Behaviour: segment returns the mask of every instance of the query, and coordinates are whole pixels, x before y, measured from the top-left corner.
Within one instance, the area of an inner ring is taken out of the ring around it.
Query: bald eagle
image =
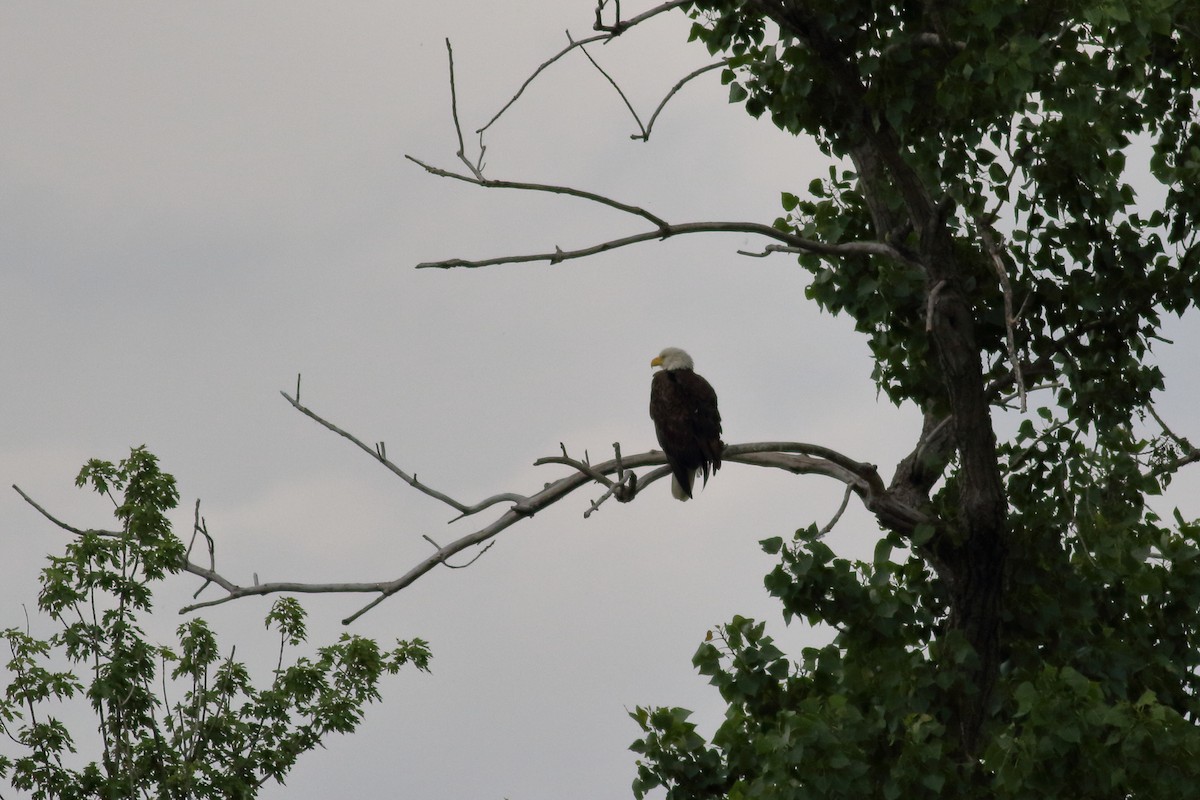
[[[724,444],[720,438],[722,430],[716,394],[708,381],[693,371],[693,359],[680,348],[668,347],[650,362],[652,367],[662,367],[652,378],[649,412],[655,426],[658,441],[673,472],[672,495],[679,500],[685,501],[692,497],[694,481],[697,471],[701,472],[706,485],[710,469],[714,472],[720,468]]]

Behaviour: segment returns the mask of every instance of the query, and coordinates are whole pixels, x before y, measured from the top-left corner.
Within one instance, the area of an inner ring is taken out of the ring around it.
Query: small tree
[[[425,643],[417,638],[384,651],[371,639],[345,634],[335,643],[285,665],[285,655],[305,642],[305,612],[293,598],[277,599],[265,621],[279,638],[279,658],[268,686],[256,689],[245,665],[222,653],[214,633],[200,617],[178,626],[179,645],[173,649],[149,642],[139,621],[152,610],[153,585],[182,570],[188,550],[172,530],[165,514],[179,501],[174,479],[159,469],[156,458],[142,447],[117,464],[92,459],[75,481],[113,499],[120,530],[72,530],[76,535],[42,572],[38,607],[62,627],[46,641],[13,627],[0,634],[8,644],[7,681],[0,707],[0,729],[17,747],[14,755],[0,755],[0,776],[36,798],[210,798],[253,797],[267,780],[282,781],[299,756],[321,743],[330,734],[354,731],[367,704],[379,700],[379,678],[408,664],[425,671],[430,656]],[[54,711],[59,702],[85,697],[97,719],[101,750],[95,758],[75,768],[76,738]]]

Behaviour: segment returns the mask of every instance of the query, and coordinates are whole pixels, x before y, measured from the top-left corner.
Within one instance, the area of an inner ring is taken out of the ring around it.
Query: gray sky
[[[651,357],[667,344],[686,347],[720,394],[727,442],[785,439],[817,442],[890,470],[914,440],[919,419],[876,400],[865,343],[802,299],[807,277],[789,258],[747,259],[734,251],[763,244],[741,236],[678,239],[555,266],[521,265],[452,272],[413,270],[418,261],[574,248],[644,229],[636,220],[577,200],[480,189],[426,175],[403,154],[455,168],[443,37],[455,42],[460,112],[467,131],[485,122],[543,59],[591,27],[591,3],[538,0],[513,6],[488,3],[6,3],[0,13],[0,347],[3,486],[16,483],[72,524],[109,524],[106,506],[71,486],[87,457],[117,459],[144,442],[180,481],[179,533],[187,533],[196,497],[218,542],[218,567],[233,580],[369,581],[397,577],[430,551],[421,533],[444,542],[491,519],[446,524],[451,510],[411,490],[351,446],[292,410],[278,394],[303,373],[302,401],[366,441],[385,440],[391,459],[464,502],[502,491],[532,492],[564,472],[531,463],[559,448],[604,459],[615,440],[629,453],[655,445],[646,409]],[[839,485],[729,464],[692,504],[674,502],[664,481],[629,505],[609,504],[584,521],[591,488],[507,532],[470,570],[436,570],[351,628],[378,638],[425,636],[434,647],[433,675],[404,674],[388,682],[360,731],[302,759],[287,787],[269,787],[264,797],[393,796],[518,799],[628,796],[637,728],[624,712],[638,704],[687,705],[709,731],[720,718],[719,698],[689,663],[706,630],[736,614],[765,618],[792,649],[817,635],[783,625],[760,580],[772,564],[755,542],[829,518],[842,497]],[[774,219],[781,190],[799,192],[828,168],[814,148],[727,104],[715,74],[683,91],[663,113],[649,143],[630,142],[633,121],[605,80],[576,53],[549,71],[488,135],[489,177],[575,185],[645,207],[672,221]],[[645,117],[678,77],[707,61],[703,48],[685,45],[688,21],[675,14],[595,53]],[[44,553],[60,548],[64,537],[9,491],[0,494],[0,626],[23,625]],[[274,646],[261,627],[270,600],[255,598],[215,608],[206,616],[260,675]],[[305,597],[314,644],[332,640],[364,597]],[[866,557],[877,538],[869,517],[853,507],[831,540],[841,555]],[[196,581],[182,576],[160,595],[156,626],[167,641]]]

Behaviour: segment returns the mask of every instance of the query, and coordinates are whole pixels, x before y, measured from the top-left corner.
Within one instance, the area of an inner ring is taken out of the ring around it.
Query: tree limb
[[[570,187],[556,185],[488,179],[478,174],[466,175],[445,170],[428,164],[410,155],[404,157],[416,164],[435,176],[449,178],[462,181],[487,188],[505,188],[567,195],[595,202],[635,216],[642,217],[660,228],[669,227],[663,219],[639,207],[631,205],[591,192]]]
[[[728,60],[723,60],[699,68],[680,79],[668,92],[663,98],[652,114],[649,120],[642,129],[642,134],[631,134],[631,139],[647,141],[655,123],[658,117],[668,102],[689,82],[699,76],[712,70],[728,66]]]
[[[44,517],[56,526],[73,534],[81,536],[88,534],[92,534],[107,537],[121,537],[121,532],[113,531],[97,529],[81,529],[68,524],[55,517],[33,499],[17,485],[13,483],[12,487],[24,500]]]
[[[281,392],[292,406],[327,429],[352,442],[414,488],[460,512],[456,520],[501,502],[512,503],[498,517],[481,527],[442,546],[427,536],[435,551],[394,580],[358,583],[257,582],[247,586],[235,584],[211,569],[189,562],[185,570],[223,588],[225,595],[186,606],[181,614],[248,596],[288,592],[321,593],[370,593],[378,596],[342,621],[348,624],[438,566],[460,552],[487,543],[504,530],[550,506],[582,487],[596,482],[608,488],[605,495],[592,503],[585,516],[589,515],[611,495],[626,502],[655,481],[670,474],[664,454],[656,450],[625,456],[615,444],[615,458],[596,464],[574,459],[566,454],[539,459],[534,465],[563,465],[572,471],[529,495],[508,492],[495,495],[470,506],[420,482],[360,440]],[[841,481],[881,519],[910,532],[915,525],[928,521],[919,510],[904,507],[888,493],[874,465],[860,462],[824,446],[795,442],[762,442],[728,445],[723,452],[723,461],[786,470],[795,474],[819,474]],[[634,470],[651,468],[640,476]],[[608,478],[611,474],[619,476],[616,483]]]
[[[576,40],[572,38],[568,45],[537,67],[534,71],[522,84],[517,91],[492,118],[476,131],[481,135],[489,128],[522,96],[525,91],[542,72],[573,50],[582,46],[596,42],[608,42],[628,29],[662,13],[685,5],[691,0],[673,0],[650,9],[625,21],[619,21],[611,26],[605,26],[600,23],[598,10],[596,29],[602,31],[597,35]]]
[[[546,262],[553,264],[586,257],[640,243],[696,233],[740,233],[755,234],[785,242],[792,250],[830,257],[841,257],[855,255],[873,255],[905,260],[902,254],[890,245],[873,241],[826,243],[801,238],[762,223],[725,221],[667,224],[655,230],[609,240],[574,250],[556,249],[550,252],[504,256],[475,260],[457,258],[417,264],[418,269],[478,268],[503,264]]]
[[[503,493],[492,496],[473,504],[466,504],[458,501],[439,491],[420,482],[415,473],[410,475],[385,457],[385,449],[382,444],[377,448],[373,448],[348,432],[335,425],[299,403],[295,398],[282,391],[280,393],[294,408],[333,432],[347,439],[381,463],[390,471],[417,490],[459,511],[458,519],[475,514],[497,503],[512,502],[518,505],[526,498],[520,495],[509,493]]]
[[[457,95],[452,46],[450,40],[446,37],[445,41],[448,57],[449,79],[451,94],[451,111],[458,142],[457,156],[468,168],[476,178],[482,180],[483,159],[486,148],[483,144],[481,134],[480,139],[479,155],[477,160],[474,164],[466,157],[465,145],[457,108]]]

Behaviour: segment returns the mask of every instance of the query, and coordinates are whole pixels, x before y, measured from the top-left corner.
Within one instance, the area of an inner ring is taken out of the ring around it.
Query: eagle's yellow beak
[[[662,355],[653,358],[650,363],[650,367],[658,367],[662,366],[663,362]]]

